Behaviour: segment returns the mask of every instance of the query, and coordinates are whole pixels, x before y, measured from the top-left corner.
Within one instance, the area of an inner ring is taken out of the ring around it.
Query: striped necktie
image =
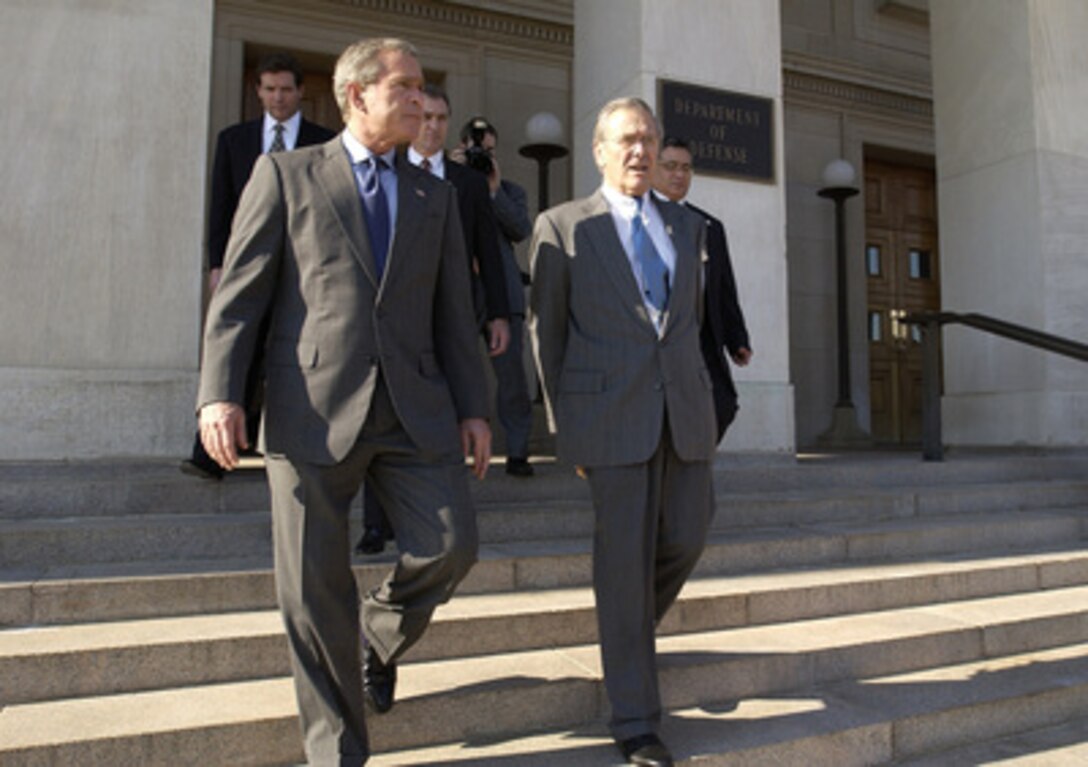
[[[283,124],[277,122],[274,126],[275,135],[269,148],[269,152],[281,152],[286,150],[286,147],[284,139],[284,132],[285,128]]]
[[[383,273],[390,241],[390,228],[388,203],[380,179],[380,170],[387,167],[382,158],[374,156],[355,165],[360,187],[368,233],[378,278],[380,279]]]

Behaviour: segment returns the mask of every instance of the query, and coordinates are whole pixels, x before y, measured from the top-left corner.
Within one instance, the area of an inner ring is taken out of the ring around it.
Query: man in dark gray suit
[[[530,332],[560,457],[582,468],[588,480],[596,516],[594,540],[594,585],[605,683],[611,705],[610,731],[629,764],[672,765],[671,755],[657,735],[661,712],[656,670],[655,627],[675,599],[702,552],[713,511],[710,459],[717,443],[711,386],[699,344],[705,226],[696,214],[649,194],[660,134],[651,109],[638,98],[611,101],[599,113],[594,136],[594,153],[604,183],[592,196],[553,208],[538,216],[533,238]]]
[[[235,218],[222,279],[210,305],[198,406],[202,439],[210,455],[227,470],[237,466],[238,448],[246,443],[242,402],[245,375],[262,317],[269,316],[266,398],[261,437],[271,491],[277,593],[286,626],[309,764],[360,766],[368,755],[363,700],[381,714],[393,705],[396,659],[421,636],[436,606],[445,601],[476,559],[477,535],[463,455],[472,455],[476,475],[482,478],[491,452],[485,388],[455,194],[451,187],[409,165],[394,149],[414,137],[421,119],[422,72],[414,47],[400,40],[365,40],[348,47],[337,62],[333,85],[348,129],[327,144],[259,158]],[[364,669],[360,675],[360,618],[348,542],[349,507],[364,477],[388,511],[402,554],[389,578],[363,599],[362,631],[367,645]]]

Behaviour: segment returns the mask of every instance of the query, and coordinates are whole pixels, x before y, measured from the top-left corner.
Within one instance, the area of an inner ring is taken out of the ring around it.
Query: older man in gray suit
[[[422,113],[422,73],[414,48],[401,40],[364,40],[347,48],[336,65],[334,87],[348,129],[327,144],[259,159],[236,215],[222,279],[210,305],[198,406],[202,438],[211,456],[227,470],[237,465],[237,449],[246,439],[241,398],[261,319],[269,315],[267,389],[261,439],[271,489],[277,593],[286,626],[307,755],[310,765],[361,765],[368,756],[363,700],[380,713],[392,707],[396,659],[419,638],[437,605],[446,600],[476,559],[477,535],[462,454],[473,456],[476,475],[482,477],[490,454],[485,378],[479,354],[456,197],[453,188],[410,165],[394,151],[417,133]],[[388,511],[402,554],[389,578],[364,598],[362,628],[367,644],[364,674],[360,674],[360,618],[348,542],[348,508],[364,477]]]
[[[703,549],[713,509],[710,462],[716,440],[712,386],[700,348],[701,278],[705,228],[696,214],[649,194],[660,134],[650,108],[638,98],[611,101],[598,114],[593,151],[604,182],[595,195],[550,209],[537,218],[532,247],[531,335],[560,457],[583,468],[595,506],[594,582],[605,683],[612,709],[610,729],[623,755],[633,765],[672,765],[671,755],[657,735],[661,712],[656,669],[655,628],[680,591]]]

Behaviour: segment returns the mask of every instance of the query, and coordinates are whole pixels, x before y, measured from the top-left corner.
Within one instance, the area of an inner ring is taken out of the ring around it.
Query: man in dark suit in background
[[[260,338],[260,323],[269,316],[265,407],[261,436],[271,494],[276,589],[286,630],[308,763],[317,767],[359,767],[369,755],[364,707],[383,714],[393,706],[397,659],[422,635],[436,607],[446,601],[475,561],[478,539],[464,459],[470,454],[476,476],[483,478],[490,456],[487,398],[455,192],[450,186],[408,164],[395,150],[417,134],[422,112],[422,71],[414,47],[401,40],[379,38],[349,45],[335,67],[334,88],[347,130],[324,145],[261,156],[240,200],[219,285],[210,303],[197,405],[202,439],[210,455],[226,470],[237,466],[239,449],[247,444],[243,405],[246,375]],[[402,551],[390,575],[363,599],[361,620],[348,536],[351,503],[364,479],[386,508]],[[360,621],[367,646],[360,670]]]
[[[654,114],[640,98],[619,98],[604,106],[598,116],[592,148],[603,182],[594,195],[549,209],[537,217],[531,249],[532,278],[530,331],[551,427],[556,431],[559,458],[584,469],[594,506],[593,579],[605,686],[611,706],[610,732],[627,762],[646,767],[670,767],[674,760],[657,735],[661,717],[654,630],[680,592],[703,550],[714,508],[710,461],[715,449],[714,403],[699,339],[705,226],[698,214],[649,194],[660,138]]]
[[[692,156],[688,144],[680,138],[667,135],[662,142],[662,148],[654,176],[654,190],[663,197],[684,205],[702,216],[707,226],[707,261],[705,265],[706,295],[706,311],[701,333],[704,356],[714,384],[714,398],[719,443],[738,410],[737,393],[723,349],[727,350],[731,359],[739,366],[746,366],[753,356],[744,317],[740,307],[724,227],[721,221],[685,200],[692,178]]]
[[[423,89],[423,119],[420,130],[407,151],[407,161],[450,183],[456,188],[465,245],[472,282],[476,316],[484,331],[489,354],[492,358],[505,354],[510,343],[509,303],[498,228],[492,207],[486,176],[451,160],[444,151],[451,108],[444,90],[428,83]],[[379,554],[394,535],[377,499],[368,490],[364,495],[364,531],[354,550],[363,554]]]
[[[496,411],[506,436],[506,474],[522,477],[533,477],[534,471],[528,459],[532,420],[532,408],[523,361],[523,343],[526,308],[523,274],[517,260],[514,244],[528,238],[532,231],[525,190],[519,185],[502,177],[499,161],[496,156],[498,133],[494,126],[483,117],[474,117],[462,127],[459,144],[449,155],[455,161],[464,163],[486,174],[493,209],[498,230],[510,310],[510,345],[503,354],[492,355],[491,360],[496,379]]]
[[[326,142],[336,135],[333,131],[304,119],[300,110],[303,94],[303,72],[297,61],[287,53],[274,53],[261,60],[256,71],[256,91],[264,111],[262,117],[233,125],[221,131],[218,136],[212,171],[208,237],[208,292],[214,293],[221,275],[224,255],[238,201],[259,156],[267,152],[284,151]],[[260,393],[262,358],[258,352],[247,386],[247,424],[250,443],[255,444],[259,424],[261,404]],[[181,463],[183,472],[209,479],[220,479],[224,472],[204,451],[198,434],[194,442],[191,458]]]

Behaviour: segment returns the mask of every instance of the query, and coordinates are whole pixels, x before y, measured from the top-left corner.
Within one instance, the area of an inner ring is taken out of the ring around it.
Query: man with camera
[[[499,236],[510,311],[510,342],[506,352],[491,357],[497,383],[497,414],[506,434],[507,473],[519,477],[531,477],[534,472],[528,460],[528,446],[532,423],[532,409],[522,357],[524,320],[526,306],[523,274],[516,257],[514,245],[528,237],[533,229],[528,212],[526,192],[521,186],[502,177],[496,154],[498,137],[496,128],[482,116],[467,121],[461,131],[460,145],[449,153],[452,160],[460,161],[486,175]]]

